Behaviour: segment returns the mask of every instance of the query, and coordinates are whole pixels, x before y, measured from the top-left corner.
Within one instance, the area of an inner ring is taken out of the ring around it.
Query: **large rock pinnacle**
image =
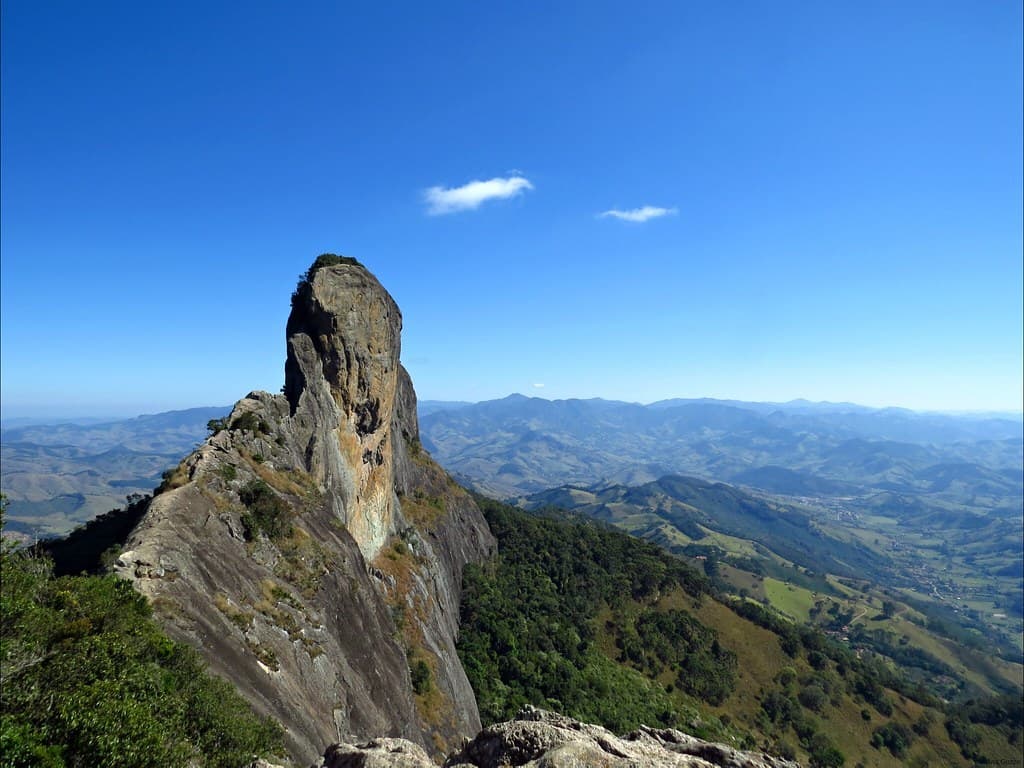
[[[165,481],[119,558],[115,569],[150,599],[170,635],[198,648],[215,672],[230,680],[259,712],[272,716],[285,726],[288,749],[299,764],[308,764],[329,742],[381,736],[408,738],[437,754],[480,729],[475,700],[455,650],[462,567],[483,560],[495,541],[475,504],[419,446],[415,392],[400,359],[401,314],[390,296],[368,270],[348,259],[320,257],[295,290],[287,331],[288,343],[284,395],[254,392],[238,402],[223,427],[186,458]],[[414,692],[410,672],[410,664],[429,671],[429,686]]]
[[[295,292],[287,328],[288,344],[284,391],[298,425],[308,427],[307,470],[323,486],[335,489],[335,512],[344,523],[368,560],[374,559],[389,536],[395,532],[394,441],[397,414],[395,404],[399,386],[401,314],[393,300],[372,274],[358,265],[343,264],[318,268]]]

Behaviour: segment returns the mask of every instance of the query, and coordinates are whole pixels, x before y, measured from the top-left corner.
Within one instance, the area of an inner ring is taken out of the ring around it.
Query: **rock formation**
[[[420,448],[415,393],[400,360],[401,313],[391,297],[369,272],[349,259],[321,257],[301,281],[292,299],[283,395],[254,392],[239,401],[219,429],[169,475],[117,561],[116,570],[149,599],[171,635],[200,649],[214,671],[233,682],[259,712],[273,717],[285,726],[288,751],[300,765],[308,765],[329,743],[380,736],[404,737],[438,756],[480,728],[475,699],[455,652],[462,567],[484,559],[495,543],[475,503]]]
[[[645,768],[798,768],[798,764],[761,753],[741,751],[724,745],[700,740],[673,729],[654,729],[643,727],[624,737],[619,737],[601,727],[588,724],[554,713],[527,706],[514,720],[489,726],[444,763],[446,768]],[[328,748],[320,765],[324,768],[431,768],[435,765],[419,747],[399,739],[378,739],[362,744],[339,743]]]

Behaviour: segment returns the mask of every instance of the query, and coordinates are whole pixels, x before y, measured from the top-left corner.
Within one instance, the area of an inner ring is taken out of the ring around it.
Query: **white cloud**
[[[533,185],[522,175],[516,174],[506,178],[497,177],[486,181],[474,180],[460,187],[448,188],[437,186],[428,188],[424,193],[424,198],[428,206],[428,214],[439,215],[478,208],[483,202],[492,199],[505,199],[517,196],[526,190],[533,189]]]
[[[543,383],[533,383],[532,386],[537,389],[544,388],[545,384]]]
[[[626,221],[640,223],[656,218],[668,215],[673,215],[677,213],[677,208],[667,208],[651,206],[643,206],[643,207],[627,210],[611,209],[598,215],[603,218],[610,217]]]

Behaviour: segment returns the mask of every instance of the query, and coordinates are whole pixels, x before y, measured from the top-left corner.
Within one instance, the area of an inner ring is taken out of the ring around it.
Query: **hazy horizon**
[[[784,400],[751,399],[710,396],[674,396],[643,401],[632,398],[616,398],[597,396],[550,397],[541,392],[512,392],[494,397],[481,399],[418,397],[418,402],[475,404],[499,400],[518,395],[527,398],[535,398],[554,402],[570,400],[600,400],[610,402],[621,402],[645,406],[668,400],[704,400],[720,402],[738,402],[768,405],[791,405],[795,403],[841,407],[846,406],[879,410],[890,409],[908,410],[916,413],[971,417],[1004,417],[1018,419],[1024,418],[1024,410],[1000,409],[977,410],[937,409],[923,409],[891,404],[876,405],[846,401],[814,400],[798,397]],[[105,411],[96,409],[64,410],[59,408],[30,410],[10,409],[4,405],[0,414],[0,424],[17,427],[21,423],[44,424],[116,421],[170,412],[206,408],[231,408],[234,402],[217,405],[211,402],[165,407],[154,406],[116,411]]]

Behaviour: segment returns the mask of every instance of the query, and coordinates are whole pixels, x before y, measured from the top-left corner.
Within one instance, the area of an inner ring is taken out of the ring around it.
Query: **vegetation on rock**
[[[323,253],[317,257],[307,271],[299,275],[296,288],[292,295],[292,302],[293,306],[303,286],[308,285],[312,282],[317,272],[322,268],[340,265],[362,266],[360,262],[353,257],[349,257],[330,253]]]
[[[273,539],[288,536],[292,533],[292,513],[288,505],[263,480],[252,480],[239,491],[239,498],[248,510],[240,516],[247,540],[252,540],[261,533]]]
[[[238,768],[256,755],[279,751],[281,734],[276,723],[258,718],[228,683],[208,675],[196,651],[170,640],[154,623],[148,603],[126,582],[111,576],[54,576],[49,558],[16,548],[5,538],[0,556],[0,639],[2,643],[2,709],[0,713],[0,748],[5,766],[147,768],[154,765]]]
[[[262,420],[257,417],[255,413],[251,412],[245,412],[234,419],[228,428],[232,430],[246,430],[258,434],[266,434],[270,431],[268,425]]]

